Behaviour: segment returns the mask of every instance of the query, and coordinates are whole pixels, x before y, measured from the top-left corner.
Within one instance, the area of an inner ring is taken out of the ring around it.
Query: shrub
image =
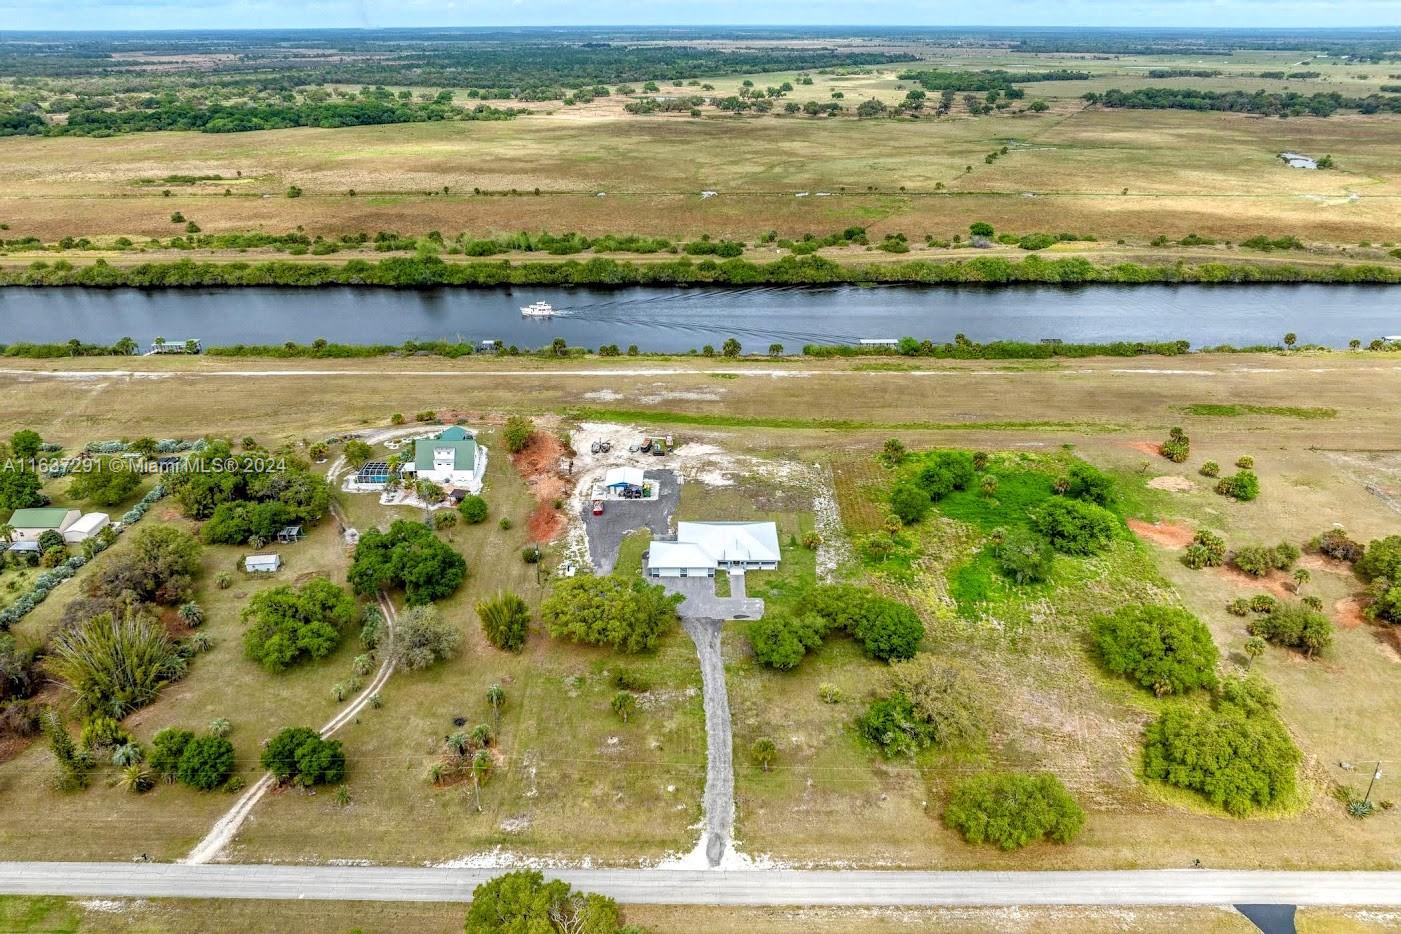
[[[1272,612],[1277,605],[1275,598],[1267,594],[1258,594],[1250,598],[1249,605],[1250,610],[1256,613],[1267,613]]]
[[[1248,470],[1241,470],[1232,476],[1220,479],[1215,488],[1216,493],[1242,501],[1251,501],[1258,497],[1259,491],[1258,477],[1252,472]]]
[[[609,645],[619,651],[631,653],[653,650],[662,632],[676,620],[675,607],[680,598],[667,595],[662,587],[648,584],[641,580],[630,582],[618,577],[599,577],[586,574],[560,581],[540,607],[541,618],[553,636],[596,645]]]
[[[1083,827],[1086,815],[1057,778],[1049,774],[981,774],[961,782],[954,789],[944,812],[944,822],[971,844],[991,843],[1004,850],[1013,850],[1044,839],[1059,843],[1070,843]]]
[[[242,618],[249,627],[244,634],[244,648],[248,657],[270,671],[279,672],[301,662],[325,657],[338,647],[346,630],[354,621],[358,612],[355,600],[348,592],[325,578],[315,578],[298,589],[286,584],[257,593],[243,612]]]
[[[1190,568],[1196,569],[1221,566],[1226,560],[1226,545],[1224,539],[1209,530],[1197,530],[1192,542],[1186,549],[1182,558],[1184,564]]]
[[[464,927],[473,934],[523,934],[529,932],[579,931],[583,934],[622,934],[633,929],[623,927],[618,906],[613,899],[601,895],[574,891],[569,884],[558,880],[546,881],[538,870],[516,870],[499,876],[475,887]]]
[[[284,729],[266,742],[259,762],[280,782],[297,784],[308,787],[317,784],[341,782],[345,774],[345,758],[339,741],[323,740],[316,731],[306,727],[290,727]]]
[[[919,718],[909,697],[898,693],[874,700],[858,719],[857,725],[862,736],[879,748],[886,758],[913,757],[933,742],[933,728]]]
[[[1170,430],[1169,438],[1160,445],[1160,452],[1162,456],[1175,463],[1181,463],[1186,461],[1190,455],[1190,440],[1180,427],[1175,427]]]
[[[925,634],[923,623],[913,609],[903,603],[873,595],[867,604],[861,617],[852,633],[868,654],[883,661],[888,661],[913,658]]]
[[[1248,615],[1251,609],[1250,605],[1250,601],[1244,598],[1236,598],[1228,603],[1226,609],[1230,614],[1240,617],[1244,617]]]
[[[895,485],[890,494],[891,512],[905,524],[914,524],[922,520],[930,508],[932,501],[929,493],[920,485],[907,481]]]
[[[1266,615],[1252,621],[1248,628],[1250,634],[1262,637],[1275,644],[1298,649],[1311,656],[1326,649],[1331,643],[1333,633],[1330,621],[1321,613],[1303,604],[1278,604]]]
[[[927,727],[930,741],[943,747],[970,743],[983,736],[985,709],[982,689],[967,672],[944,662],[929,654],[922,654],[911,659],[893,663],[884,678],[884,689],[891,695],[901,695],[909,699],[914,717]]]
[[[820,647],[827,630],[827,621],[813,612],[799,617],[775,613],[749,623],[748,634],[757,661],[763,666],[782,671],[792,670],[800,663],[807,652]]]
[[[76,628],[60,630],[49,646],[47,664],[49,672],[75,695],[79,709],[83,712],[122,716],[153,701],[161,689],[184,674],[186,664],[176,645],[161,627],[141,616],[128,616],[118,621],[109,613],[101,613]]]
[[[1234,816],[1243,816],[1256,809],[1270,807],[1294,795],[1300,754],[1277,715],[1267,688],[1260,682],[1248,684],[1228,678],[1211,709],[1181,703],[1170,705],[1147,729],[1144,756],[1145,776],[1196,792]]]
[[[1311,544],[1317,551],[1326,556],[1334,559],[1355,563],[1364,555],[1366,549],[1364,545],[1349,538],[1344,530],[1335,528],[1327,531],[1316,537]]]
[[[502,438],[510,453],[518,453],[524,450],[529,443],[534,433],[534,425],[532,420],[524,416],[516,415],[508,418],[502,432]]]
[[[1273,547],[1263,546],[1245,546],[1236,550],[1231,557],[1232,564],[1240,570],[1252,576],[1264,577],[1274,570],[1288,570],[1299,557],[1299,548],[1287,542]]]
[[[1084,501],[1055,498],[1046,501],[1032,511],[1030,515],[1032,526],[1047,538],[1056,550],[1067,554],[1084,556],[1098,553],[1106,548],[1115,535],[1116,517],[1105,508]]]
[[[918,474],[918,481],[932,500],[936,501],[957,490],[964,490],[971,484],[975,476],[972,453],[959,450],[939,450],[928,453],[921,458],[921,467]]]
[[[152,739],[148,763],[153,770],[168,780],[174,780],[185,749],[195,738],[195,734],[189,730],[173,728],[166,728],[157,732]]]
[[[1208,460],[1202,464],[1199,470],[1199,474],[1205,477],[1212,478],[1219,477],[1220,469],[1218,462]]]
[[[1068,471],[1066,495],[1072,498],[1107,507],[1112,505],[1114,501],[1113,481],[1110,477],[1089,464],[1078,462],[1072,464]]]
[[[498,523],[498,527],[503,531],[510,530],[513,526],[512,520],[508,517],[502,517]]]
[[[1372,581],[1383,578],[1394,584],[1401,584],[1401,535],[1393,535],[1371,542],[1356,562],[1355,570],[1365,581]]]
[[[1199,619],[1182,609],[1162,606],[1127,606],[1092,623],[1092,635],[1101,662],[1110,673],[1126,677],[1159,696],[1187,693],[1195,689],[1214,686],[1218,654],[1209,630]]]
[[[1238,468],[1244,470],[1249,470],[1253,469],[1254,463],[1253,457],[1249,455],[1243,455],[1236,460],[1235,465]]]
[[[441,619],[435,606],[416,606],[407,610],[392,629],[385,650],[388,657],[396,664],[410,671],[421,670],[456,654],[462,635],[454,625]]]
[[[454,527],[458,524],[459,519],[459,515],[455,512],[448,510],[439,510],[432,513],[434,530],[442,530]]]
[[[84,722],[80,735],[80,745],[88,749],[95,750],[117,747],[130,742],[130,737],[119,723],[111,717],[101,714],[91,716]]]
[[[184,746],[175,775],[181,783],[198,790],[210,791],[224,784],[233,772],[235,761],[234,749],[230,741],[223,737],[208,735],[192,739]]]
[[[481,524],[488,516],[488,506],[486,500],[478,495],[470,494],[463,498],[458,508],[463,521],[470,525]]]
[[[403,587],[408,605],[420,605],[448,597],[459,588],[467,573],[466,561],[451,546],[436,536],[422,523],[396,519],[386,533],[373,528],[364,533],[357,544],[348,577],[356,592],[367,597],[389,587]]]
[[[529,608],[523,599],[513,593],[503,592],[490,599],[479,602],[476,607],[483,633],[492,645],[504,651],[519,652],[523,647],[527,637],[530,620]]]
[[[1017,528],[1008,531],[994,547],[994,553],[1001,571],[1019,585],[1034,583],[1046,580],[1051,574],[1054,559],[1053,548],[1047,539],[1029,530]]]

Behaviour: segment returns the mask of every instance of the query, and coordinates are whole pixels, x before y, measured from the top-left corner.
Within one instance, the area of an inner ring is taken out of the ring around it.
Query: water
[[[347,343],[399,344],[407,340],[498,340],[525,348],[543,346],[560,336],[573,346],[636,345],[644,351],[679,352],[736,337],[749,352],[762,352],[775,342],[794,352],[807,343],[844,343],[909,335],[944,342],[960,332],[977,341],[1058,339],[1068,342],[1187,340],[1196,346],[1274,343],[1293,330],[1301,342],[1335,346],[1401,332],[1401,289],[1382,286],[1304,285],[1244,286],[1027,286],[998,288],[890,286],[587,289],[583,288],[443,289],[416,291],[363,288],[288,289],[270,288],[164,290],[48,288],[0,288],[0,343],[82,341],[109,344],[127,335],[145,346],[158,335],[172,342],[197,337],[206,345],[306,343],[318,338]],[[560,313],[553,319],[522,319],[518,307],[539,300],[550,302]]]

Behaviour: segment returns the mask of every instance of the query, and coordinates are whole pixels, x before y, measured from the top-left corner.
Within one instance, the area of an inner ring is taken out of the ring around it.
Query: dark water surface
[[[805,343],[849,343],[864,338],[919,337],[945,342],[961,331],[975,341],[1060,339],[1067,342],[1186,339],[1196,346],[1276,343],[1286,331],[1297,332],[1300,342],[1344,346],[1351,340],[1401,334],[1401,287],[1304,285],[1237,286],[1022,286],[997,288],[890,286],[599,289],[532,287],[411,291],[370,288],[243,288],[168,290],[41,288],[0,288],[0,343],[82,341],[107,344],[129,335],[145,346],[157,335],[173,341],[199,337],[206,346],[325,340],[348,343],[399,344],[406,340],[499,340],[524,347],[539,347],[560,336],[573,346],[637,345],[644,351],[684,351],[736,337],[751,352],[777,342],[794,352]],[[550,302],[561,313],[549,320],[522,319],[518,307],[539,300]]]

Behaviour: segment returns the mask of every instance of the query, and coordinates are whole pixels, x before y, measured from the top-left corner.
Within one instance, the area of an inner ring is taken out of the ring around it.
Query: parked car
[[[601,446],[599,441],[595,440],[596,441],[592,442],[590,450],[592,454],[596,454],[600,453]]]
[[[595,499],[592,503],[592,515],[599,516],[604,513],[604,501],[600,499]]]
[[[605,440],[600,442],[600,451],[606,453],[611,451],[611,442]]]
[[[645,438],[640,445],[640,451],[644,453],[649,452],[652,447],[652,438]]]

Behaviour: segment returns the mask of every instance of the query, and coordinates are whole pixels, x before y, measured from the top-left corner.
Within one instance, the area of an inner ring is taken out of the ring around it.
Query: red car
[[[596,516],[604,514],[604,501],[597,499],[592,502],[592,514]]]

